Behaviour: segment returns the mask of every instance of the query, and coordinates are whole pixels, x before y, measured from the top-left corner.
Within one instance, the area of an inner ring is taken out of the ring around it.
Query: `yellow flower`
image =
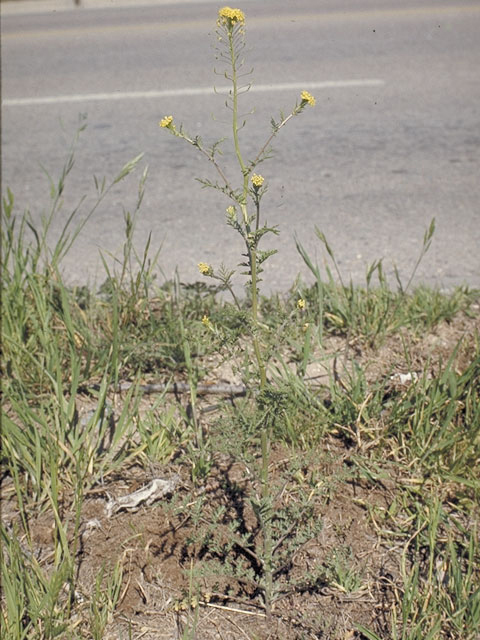
[[[223,26],[231,27],[238,23],[239,24],[245,24],[245,14],[239,9],[233,9],[227,6],[219,9],[218,16],[217,25],[220,26],[225,25]]]
[[[315,106],[316,102],[315,98],[307,91],[302,91],[301,96],[302,103],[307,103],[311,106]]]
[[[305,309],[306,305],[306,301],[304,299],[300,298],[297,302],[297,308],[301,310]]]
[[[227,207],[226,212],[228,217],[233,219],[236,215],[236,210],[234,206],[230,205],[231,206]]]
[[[166,116],[159,122],[159,126],[163,128],[170,128],[175,125],[172,125],[173,121],[173,116]]]
[[[263,176],[255,174],[254,173],[251,177],[252,185],[253,183],[254,188],[258,189],[259,188],[263,185],[264,181],[264,180]]]
[[[208,329],[213,331],[213,326],[208,316],[206,315],[204,315],[202,319],[202,324]]]
[[[203,262],[199,262],[201,263],[198,263],[198,268],[201,274],[204,275],[210,275],[214,272],[213,271],[212,267],[208,264]]]

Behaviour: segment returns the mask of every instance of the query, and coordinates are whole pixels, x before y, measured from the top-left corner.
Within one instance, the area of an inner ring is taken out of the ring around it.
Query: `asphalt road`
[[[325,233],[335,252],[344,277],[361,283],[367,263],[382,257],[388,272],[394,262],[406,281],[420,251],[423,234],[434,216],[438,226],[430,252],[419,267],[417,281],[448,288],[461,283],[480,287],[480,4],[475,0],[296,0],[243,0],[239,5],[247,15],[247,68],[253,67],[253,89],[244,97],[244,113],[255,107],[240,135],[246,157],[252,157],[270,132],[270,117],[291,108],[303,87],[315,95],[318,102],[282,130],[275,143],[275,156],[260,168],[269,184],[263,210],[269,223],[278,224],[282,234],[272,242],[280,251],[266,264],[265,283],[270,289],[285,290],[303,266],[295,247],[295,233],[319,265],[326,256],[314,233],[315,225]],[[113,177],[127,161],[143,151],[141,167],[131,178],[116,186],[95,213],[64,263],[65,271],[73,283],[102,278],[98,251],[119,252],[123,239],[122,210],[133,208],[142,168],[148,163],[149,177],[137,229],[137,246],[142,247],[151,230],[154,250],[161,246],[159,265],[165,277],[171,277],[176,266],[183,280],[199,279],[196,264],[201,261],[235,267],[242,249],[239,237],[223,223],[227,201],[220,193],[201,188],[195,177],[214,177],[211,168],[196,151],[158,127],[159,118],[170,114],[209,144],[231,132],[223,97],[212,93],[211,86],[225,86],[225,79],[215,74],[215,21],[219,2],[124,2],[84,0],[82,8],[38,0],[34,3],[2,3],[2,191],[10,185],[20,212],[27,206],[36,221],[49,206],[49,183],[44,171],[58,177],[80,113],[88,115],[88,126],[78,142],[74,166],[67,183],[59,226],[85,194],[84,213],[94,197],[93,175]],[[223,161],[233,181],[237,172],[230,144],[225,141]]]

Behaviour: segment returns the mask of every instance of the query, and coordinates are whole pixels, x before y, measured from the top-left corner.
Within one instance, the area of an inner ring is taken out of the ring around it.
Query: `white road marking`
[[[210,87],[196,88],[192,87],[159,91],[123,92],[66,95],[9,99],[2,100],[3,107],[47,105],[53,104],[119,100],[172,98],[189,96],[214,95],[215,91],[222,94],[228,94],[230,87],[220,87],[215,90]],[[316,82],[294,83],[283,83],[267,85],[252,85],[251,92],[265,92],[291,90],[310,90],[336,88],[347,88],[376,87],[384,85],[386,81],[379,79],[359,79],[355,80],[337,80]]]

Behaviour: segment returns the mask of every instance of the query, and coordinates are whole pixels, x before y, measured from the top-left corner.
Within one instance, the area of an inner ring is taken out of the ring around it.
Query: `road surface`
[[[270,117],[291,108],[304,87],[316,96],[317,103],[283,129],[276,140],[274,157],[259,168],[269,185],[263,208],[268,223],[279,225],[281,235],[270,244],[280,251],[266,263],[265,288],[285,291],[303,267],[294,242],[295,235],[321,266],[326,255],[314,234],[315,226],[324,232],[334,250],[345,280],[362,281],[367,263],[383,257],[387,272],[395,262],[406,282],[420,250],[423,234],[434,216],[438,226],[431,249],[419,268],[416,281],[448,288],[463,283],[480,287],[480,4],[473,0],[366,0],[358,4],[344,0],[243,0],[239,5],[247,15],[247,69],[253,67],[252,90],[244,97],[244,113],[255,108],[240,136],[246,157],[252,157],[270,132]],[[242,247],[238,236],[223,223],[227,201],[220,193],[201,188],[195,177],[215,178],[211,169],[198,152],[158,127],[158,121],[167,114],[209,143],[230,133],[229,115],[224,106],[224,96],[213,93],[212,86],[225,87],[225,79],[215,73],[215,23],[219,2],[129,2],[85,0],[81,9],[68,2],[2,2],[2,193],[8,185],[14,192],[19,212],[28,207],[36,221],[49,206],[49,184],[45,172],[58,177],[80,114],[88,114],[88,126],[78,142],[74,166],[67,183],[59,225],[85,194],[84,213],[95,196],[93,176],[112,178],[128,160],[144,152],[138,172],[115,187],[95,213],[63,264],[70,282],[103,281],[99,251],[117,253],[123,244],[123,209],[133,209],[142,167],[149,166],[146,194],[138,217],[137,244],[141,249],[151,230],[154,250],[161,247],[159,265],[163,277],[170,278],[177,266],[182,280],[198,280],[197,262],[236,267]],[[231,147],[227,139],[222,160],[232,181],[238,175]]]

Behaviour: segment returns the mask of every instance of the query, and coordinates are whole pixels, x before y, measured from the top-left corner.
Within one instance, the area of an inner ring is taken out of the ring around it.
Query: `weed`
[[[175,136],[184,140],[200,151],[215,168],[220,178],[220,184],[201,179],[202,185],[214,188],[228,196],[233,203],[226,209],[226,222],[242,237],[245,247],[244,261],[239,264],[246,269],[242,274],[250,277],[247,284],[250,308],[247,326],[258,369],[259,398],[265,398],[273,392],[267,388],[267,364],[261,342],[262,327],[259,318],[259,292],[258,287],[263,264],[276,250],[260,251],[259,242],[268,234],[278,235],[278,229],[261,222],[261,201],[267,189],[265,178],[255,172],[259,164],[268,158],[272,140],[288,121],[302,112],[307,105],[315,106],[315,99],[306,91],[301,92],[300,99],[287,117],[282,112],[278,122],[272,118],[272,132],[252,162],[246,162],[240,146],[239,133],[243,125],[239,124],[238,105],[239,96],[250,88],[239,85],[243,63],[241,57],[245,44],[245,15],[241,10],[225,7],[219,10],[217,24],[218,58],[228,66],[224,74],[231,83],[227,105],[231,110],[233,145],[241,176],[241,188],[235,188],[227,178],[217,159],[222,139],[206,149],[198,135],[193,137],[186,133],[181,124],[178,129],[172,116],[165,116],[159,124]],[[263,530],[264,540],[262,556],[264,576],[263,588],[267,616],[270,620],[273,594],[273,543],[271,537],[272,505],[269,482],[269,457],[272,423],[267,417],[275,415],[275,411],[267,410],[261,429],[261,439],[262,468],[261,472],[262,498],[257,504],[256,514]],[[230,291],[236,305],[240,308],[240,304],[232,288],[232,281],[235,271],[222,267],[217,271],[209,264],[201,261],[198,266],[201,275],[219,280],[223,289]],[[191,385],[191,402],[195,421],[195,395],[193,379]],[[212,328],[209,318],[205,316],[204,321],[207,328]],[[190,375],[189,355],[186,351],[187,366]],[[253,207],[253,215],[248,208],[249,199]],[[196,425],[197,439],[200,433]],[[184,340],[184,349],[188,346]],[[263,401],[259,399],[259,407]]]

